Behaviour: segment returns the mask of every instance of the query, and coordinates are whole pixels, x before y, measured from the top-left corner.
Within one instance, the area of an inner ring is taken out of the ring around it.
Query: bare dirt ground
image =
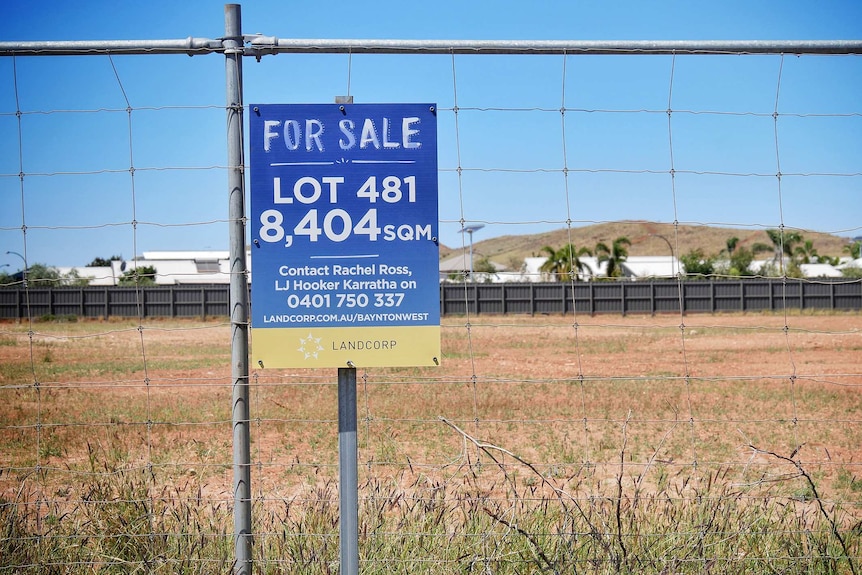
[[[658,463],[677,468],[730,469],[733,482],[793,473],[792,465],[774,456],[792,456],[847,498],[862,486],[862,318],[859,314],[792,314],[653,316],[502,316],[446,317],[442,326],[443,362],[439,368],[358,370],[359,462],[366,477],[394,477],[406,473],[444,476],[469,456],[470,438],[493,444],[525,458],[547,473],[573,474],[586,463],[598,481],[618,472],[621,459],[636,473]],[[43,481],[59,493],[84,472],[151,466],[166,485],[205,484],[213,496],[230,494],[232,461],[230,327],[223,322],[146,321],[0,324],[0,451],[5,469],[0,478],[0,494],[10,498],[36,466],[46,470]],[[253,370],[250,377],[253,478],[258,493],[284,494],[337,477],[337,420],[336,373],[332,370]]]

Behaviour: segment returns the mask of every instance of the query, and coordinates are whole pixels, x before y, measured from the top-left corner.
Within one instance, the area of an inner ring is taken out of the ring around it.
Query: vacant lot
[[[753,509],[766,523],[788,515],[774,530],[809,529],[824,533],[820,551],[794,539],[802,554],[842,553],[842,544],[858,546],[862,504],[862,322],[860,314],[796,314],[657,316],[485,316],[444,318],[442,366],[435,368],[358,370],[358,395],[361,501],[388,501],[381,512],[379,532],[396,532],[414,509],[403,502],[441,497],[440,526],[411,529],[465,529],[466,505],[489,523],[475,529],[520,533],[511,523],[521,512],[553,519],[541,528],[558,534],[560,517],[573,510],[564,500],[601,502],[578,515],[587,528],[616,535],[623,559],[633,547],[624,545],[622,518],[659,513],[658,502],[677,510],[700,509],[704,495],[734,517],[739,538]],[[6,502],[43,502],[30,521],[79,515],[93,509],[94,483],[143,471],[139,492],[168,509],[184,503],[211,519],[225,513],[232,500],[230,326],[221,322],[147,321],[0,324],[0,495]],[[290,522],[335,499],[333,483],[337,476],[337,396],[334,370],[255,370],[251,372],[252,488],[258,504],[257,521]],[[654,530],[704,518],[675,516],[662,506],[664,521],[653,517]],[[129,483],[99,487],[102,501],[114,501]],[[305,527],[316,535],[330,533],[334,525]],[[526,538],[524,545],[535,552],[538,542]]]

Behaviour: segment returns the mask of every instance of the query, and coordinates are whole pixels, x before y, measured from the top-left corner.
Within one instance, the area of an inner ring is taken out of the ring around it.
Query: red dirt
[[[488,316],[445,318],[443,325],[443,361],[440,368],[359,370],[359,421],[360,463],[366,475],[391,476],[406,470],[447,475],[447,464],[465,456],[464,439],[446,420],[471,435],[546,466],[572,467],[586,462],[615,473],[623,450],[633,466],[658,461],[671,465],[732,466],[741,478],[754,467],[777,467],[776,458],[753,451],[750,445],[785,456],[804,443],[796,458],[831,477],[862,458],[862,316],[856,314],[803,315],[789,314],[654,316]],[[206,483],[211,494],[229,497],[231,476],[231,421],[230,327],[222,323],[153,322],[143,323],[94,322],[84,327],[34,324],[32,340],[25,325],[0,325],[0,401],[0,426],[3,460],[23,470],[38,463],[58,470],[50,483],[70,482],[69,469],[85,469],[94,456],[99,466],[154,465],[165,484]],[[255,488],[275,495],[337,475],[337,403],[334,370],[254,370],[251,375],[251,425]],[[20,473],[8,472],[0,480],[7,497],[19,486]]]

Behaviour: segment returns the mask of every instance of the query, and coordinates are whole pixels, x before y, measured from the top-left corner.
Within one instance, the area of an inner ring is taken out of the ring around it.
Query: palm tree
[[[786,232],[782,229],[767,229],[765,231],[773,245],[776,262],[782,259],[782,256],[792,256],[794,252],[794,245],[803,241],[802,235],[797,232]]]
[[[579,273],[589,266],[580,260],[580,256],[587,256],[592,255],[589,249],[583,247],[577,250],[574,245],[570,243],[557,250],[549,246],[544,246],[541,251],[548,256],[545,263],[540,267],[540,271],[548,273],[561,281],[567,276],[575,281]]]
[[[798,257],[801,263],[807,264],[820,261],[820,257],[815,247],[814,249],[813,240],[805,240],[803,244],[795,247],[794,255]]]
[[[844,246],[843,251],[848,252],[852,259],[859,259],[862,255],[862,241],[856,241]]]
[[[734,236],[726,240],[726,251],[729,256],[733,254],[739,242],[739,238]]]
[[[621,264],[627,259],[628,255],[627,247],[631,246],[631,242],[626,236],[622,236],[615,239],[610,248],[604,242],[599,242],[595,247],[595,253],[598,257],[598,263],[607,262],[606,272],[608,277],[619,277],[622,273]]]

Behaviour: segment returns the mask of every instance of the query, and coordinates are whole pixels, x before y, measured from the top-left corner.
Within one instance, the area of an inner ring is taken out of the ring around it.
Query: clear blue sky
[[[758,229],[780,225],[853,236],[862,234],[862,57],[686,56],[568,57],[552,56],[457,56],[441,56],[283,55],[244,59],[245,103],[326,103],[350,91],[356,102],[434,102],[438,104],[441,238],[446,245],[461,246],[458,219],[487,223],[475,239],[556,229],[569,217],[577,224],[624,219],[694,222]],[[161,56],[16,58],[0,58],[0,263],[19,270],[21,261],[5,251],[26,252],[29,262],[71,267],[116,254],[127,259],[153,249],[228,249],[223,56]],[[729,40],[862,39],[862,2],[783,1],[620,2],[339,2],[250,1],[242,3],[243,31],[287,38],[349,38],[575,40]],[[224,2],[113,1],[3,2],[0,40],[156,39],[222,36]],[[456,96],[460,111],[456,141],[454,107]],[[670,137],[677,175],[672,186]],[[776,94],[779,114],[777,148],[775,126]],[[22,202],[19,159],[25,173]],[[560,106],[567,107],[564,135]],[[19,141],[17,110],[23,111]],[[668,130],[668,100],[674,112]],[[562,168],[571,169],[567,188]],[[778,160],[782,174],[779,203]]]

